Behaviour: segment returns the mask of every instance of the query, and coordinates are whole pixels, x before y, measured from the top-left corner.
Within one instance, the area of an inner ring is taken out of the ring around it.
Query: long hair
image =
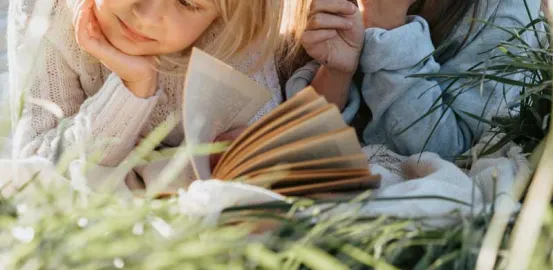
[[[279,28],[281,21],[282,0],[211,0],[214,4],[219,14],[219,18],[223,24],[223,28],[212,44],[213,48],[209,49],[215,56],[223,60],[228,59],[254,43],[260,43],[259,49],[261,50],[262,59],[265,59],[274,53],[280,45]]]
[[[219,16],[216,20],[199,38],[194,45],[223,61],[227,61],[239,56],[242,56],[242,52],[253,45],[257,45],[256,50],[260,55],[252,68],[251,72],[258,68],[282,46],[281,39],[279,35],[279,27],[281,23],[283,6],[281,0],[210,0]],[[179,69],[171,71],[180,74],[183,68],[186,69],[187,63],[187,59],[180,59],[181,54],[187,55],[191,48],[188,48],[181,53],[172,54],[168,56],[161,56],[156,59],[159,66],[164,62],[169,65],[170,69],[175,67],[175,63]],[[193,3],[195,0],[186,0]],[[161,71],[167,71],[163,67]]]
[[[312,0],[209,0],[214,4],[219,16],[217,24],[218,29],[216,39],[209,42],[209,46],[203,49],[221,60],[225,61],[240,55],[243,50],[254,44],[258,45],[257,50],[261,53],[253,69],[259,68],[269,57],[274,57],[277,63],[277,69],[283,68],[292,71],[296,69],[289,65],[301,58],[308,59],[301,46],[300,42],[301,36],[306,28],[310,5]]]
[[[480,0],[417,0],[410,8],[408,12],[409,15],[418,15],[424,18],[429,23],[432,40],[435,46],[439,46],[453,33],[456,28],[472,9],[473,18],[477,17],[479,12]],[[469,33],[466,33],[466,37],[462,44],[466,43],[467,39],[474,27],[474,21],[472,21]]]
[[[313,0],[280,0],[283,2],[283,6],[281,15],[280,34],[280,40],[276,55],[278,72],[282,85],[291,76],[293,72],[301,67],[311,60],[309,56],[302,47],[300,43],[301,38],[307,27],[310,11],[311,4]]]

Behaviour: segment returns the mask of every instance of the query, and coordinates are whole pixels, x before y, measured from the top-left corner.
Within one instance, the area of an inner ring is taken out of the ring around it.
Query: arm
[[[360,98],[357,90],[350,91],[352,78],[357,68],[363,44],[363,24],[361,14],[357,7],[348,0],[314,0],[311,4],[307,27],[301,38],[301,42],[306,51],[314,60],[295,72],[286,84],[286,93],[289,98],[310,84],[331,103],[336,104],[343,114],[346,121],[351,123],[359,106]]]
[[[313,82],[314,87],[317,84],[314,79],[321,66],[314,61],[312,61],[296,71],[288,81],[285,87],[287,99],[291,97],[309,85]],[[347,124],[351,124],[360,106],[361,98],[358,90],[355,84],[350,83],[347,90],[343,91],[347,93],[347,100],[342,109],[342,115]],[[332,87],[316,88],[319,93],[327,89],[331,91],[337,89]],[[334,91],[334,93],[341,93],[340,91]],[[336,82],[333,82],[328,85],[331,85]]]
[[[343,111],[348,100],[352,78],[358,65],[359,54],[362,49],[361,27],[364,23],[365,28],[374,26],[385,29],[393,29],[406,23],[405,14],[412,0],[388,1],[384,5],[381,1],[367,0],[349,1],[358,3],[359,9],[350,3],[335,1],[336,6],[352,6],[353,13],[348,13],[347,9],[341,10],[342,14],[330,6],[316,2],[312,3],[311,12],[316,14],[309,18],[307,31],[302,38],[302,43],[310,55],[324,64],[317,71],[310,84],[329,101],[336,104]],[[321,55],[326,57],[322,62]],[[332,16],[327,13],[337,14]],[[349,20],[350,26],[346,25]],[[326,39],[333,36],[334,38]]]
[[[463,72],[479,62],[484,61],[492,55],[481,55],[510,37],[509,34],[491,26],[487,27],[458,54],[442,66],[432,58],[420,64],[420,60],[431,54],[435,49],[431,41],[427,23],[421,18],[413,16],[408,24],[389,31],[375,28],[366,29],[365,48],[361,56],[360,68],[364,75],[362,90],[363,98],[373,113],[373,121],[367,127],[364,134],[365,141],[369,143],[385,143],[394,151],[406,155],[427,151],[438,153],[443,157],[452,157],[460,154],[469,149],[475,139],[479,138],[486,126],[477,120],[468,116],[465,112],[488,117],[503,104],[503,89],[492,83],[465,88],[466,81],[457,81],[448,92],[444,92],[448,86],[446,82],[421,78],[409,78],[408,76],[419,73]],[[522,27],[530,22],[522,1],[516,0],[497,1],[501,5],[494,23],[503,27]],[[402,134],[398,134],[433,108],[437,109]],[[539,10],[539,0],[530,0],[529,4],[536,17]],[[515,93],[518,89],[509,89],[510,93]],[[429,143],[423,148],[430,135]],[[494,9],[496,5],[491,5],[489,9]]]
[[[349,89],[352,81],[353,73],[342,73],[336,72],[331,70],[325,66],[321,66],[317,71],[315,75],[311,84],[320,94],[324,96],[330,101],[336,104],[342,112],[346,107],[349,95]]]
[[[146,99],[138,98],[125,87],[120,78],[114,74],[111,75],[97,94],[87,99],[79,81],[79,75],[70,65],[68,61],[75,61],[80,58],[76,43],[67,44],[65,48],[59,48],[51,40],[55,38],[68,40],[74,42],[74,38],[69,32],[59,31],[60,26],[53,23],[49,31],[42,40],[34,64],[38,68],[34,69],[28,79],[29,85],[24,89],[26,96],[26,101],[14,135],[14,153],[21,158],[37,155],[53,160],[56,154],[55,149],[62,141],[63,150],[75,151],[78,146],[87,153],[98,151],[104,153],[101,165],[113,166],[118,164],[131,151],[140,132],[157,102],[157,96]],[[56,104],[63,113],[63,120],[59,119],[50,111],[31,102],[31,99],[43,100]],[[10,62],[26,56],[26,51],[10,51]],[[17,25],[14,18],[10,18],[9,27],[19,33],[23,33],[25,28]],[[119,142],[106,145],[101,144],[114,138],[119,139]],[[20,93],[19,89],[9,89],[14,94]],[[65,124],[62,131],[61,121]],[[52,20],[56,23],[63,20]]]

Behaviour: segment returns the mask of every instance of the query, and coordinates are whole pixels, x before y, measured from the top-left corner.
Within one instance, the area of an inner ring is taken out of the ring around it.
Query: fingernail
[[[353,13],[354,12],[357,10],[357,6],[355,4],[351,3],[350,4],[350,9]]]

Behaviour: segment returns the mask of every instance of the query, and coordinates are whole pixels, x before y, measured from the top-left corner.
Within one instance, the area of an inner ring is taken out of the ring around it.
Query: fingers
[[[101,60],[110,60],[114,53],[114,48],[108,44],[105,37],[95,16],[92,8],[85,8],[83,5],[83,9],[80,10],[76,22],[75,32],[76,40],[80,47],[92,55]]]
[[[326,13],[344,15],[353,15],[357,10],[356,5],[347,0],[314,0],[311,5],[311,14],[322,13]]]
[[[76,26],[77,25],[77,21],[81,11],[91,9],[94,5],[94,0],[79,0],[79,1],[75,7],[74,10],[73,21],[73,25]]]
[[[94,14],[92,9],[84,9],[79,12],[76,23],[75,32],[77,43],[86,50],[90,49],[91,42],[95,41],[98,42],[102,42],[105,38],[100,27],[98,22]]]
[[[303,47],[307,50],[327,41],[337,36],[338,32],[335,30],[328,29],[324,29],[322,30],[308,31],[303,34],[301,39],[301,43]]]
[[[75,31],[77,43],[82,46],[85,47],[87,42],[89,39],[89,27],[91,18],[91,14],[90,10],[84,9],[80,10],[79,11],[76,19],[75,26]]]
[[[314,0],[311,5],[310,16],[308,20],[307,31],[312,30],[325,29],[350,30],[354,26],[353,15],[359,11],[355,4],[348,0]]]
[[[103,39],[104,37],[104,35],[102,31],[99,23],[98,20],[91,10],[90,12],[90,21],[89,28],[91,32],[91,37],[95,38],[96,39]]]
[[[353,26],[354,23],[352,19],[342,17],[337,15],[326,13],[317,13],[310,17],[308,23],[307,30],[329,29],[346,30],[350,30]]]

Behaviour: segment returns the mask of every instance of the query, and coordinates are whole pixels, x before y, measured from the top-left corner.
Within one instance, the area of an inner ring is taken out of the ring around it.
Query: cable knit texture
[[[14,152],[19,158],[37,155],[53,160],[59,152],[59,145],[63,150],[74,149],[88,154],[100,151],[104,154],[101,164],[108,166],[118,165],[132,150],[139,138],[148,134],[174,112],[180,112],[182,108],[184,76],[162,73],[159,77],[159,89],[155,96],[145,99],[137,98],[125,87],[120,78],[79,47],[74,36],[74,27],[72,23],[72,11],[64,0],[47,0],[56,2],[50,14],[48,30],[42,38],[35,55],[31,52],[25,50],[24,36],[33,32],[28,30],[28,23],[36,2],[42,0],[13,0],[10,7],[9,25],[16,40],[16,51],[10,51],[9,56],[17,61],[24,57],[34,56],[32,72],[24,84],[26,102],[14,138]],[[249,74],[252,79],[271,90],[273,98],[250,122],[255,121],[275,107],[281,102],[281,92],[274,62],[271,58],[260,70]],[[247,73],[261,55],[254,48],[246,50],[245,54],[228,63],[238,70]],[[182,143],[184,139],[183,127],[181,122],[162,143],[166,146],[175,147]],[[61,120],[49,109],[31,102],[33,99],[52,102],[62,110],[64,116]],[[213,26],[200,40],[199,44],[209,44],[217,33],[217,27]],[[23,89],[11,89],[13,95]]]

